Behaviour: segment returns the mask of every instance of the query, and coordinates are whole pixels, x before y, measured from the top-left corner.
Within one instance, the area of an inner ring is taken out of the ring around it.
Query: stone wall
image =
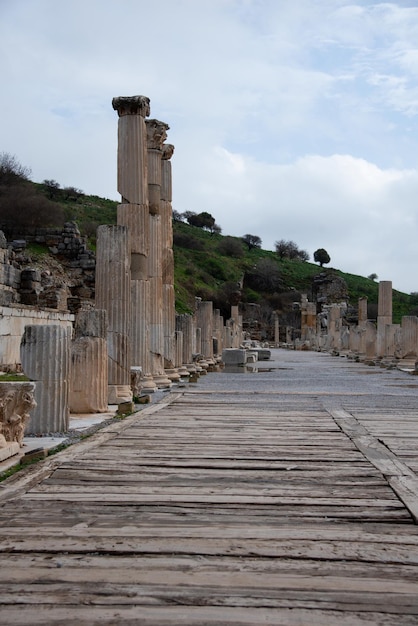
[[[23,335],[25,326],[29,325],[50,324],[58,324],[64,327],[72,327],[74,319],[74,315],[67,312],[61,312],[50,310],[39,310],[29,306],[0,306],[0,341],[1,345],[0,356],[0,371],[16,371],[20,370],[20,342]]]

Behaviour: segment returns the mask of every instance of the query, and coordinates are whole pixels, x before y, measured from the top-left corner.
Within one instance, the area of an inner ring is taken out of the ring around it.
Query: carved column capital
[[[126,97],[122,96],[116,97],[112,99],[112,108],[117,111],[119,117],[127,115],[139,115],[143,117],[148,117],[150,114],[150,100],[147,96],[138,95],[136,96],[130,96]]]
[[[174,145],[170,144],[164,144],[162,147],[163,152],[162,157],[163,160],[169,160],[172,158],[174,151]]]
[[[161,121],[155,119],[146,120],[147,136],[147,145],[148,149],[153,150],[162,150],[163,144],[167,137],[167,132],[169,129],[169,125]]]

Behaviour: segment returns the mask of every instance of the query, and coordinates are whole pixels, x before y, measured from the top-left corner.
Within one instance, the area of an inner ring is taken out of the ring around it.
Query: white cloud
[[[414,268],[417,227],[415,204],[418,188],[418,93],[415,82],[418,71],[418,8],[410,1],[386,2],[335,0],[198,0],[72,0],[71,4],[54,0],[4,0],[0,4],[0,63],[3,91],[0,120],[1,151],[7,151],[32,168],[35,181],[53,177],[63,185],[73,185],[85,191],[116,199],[116,147],[117,117],[111,106],[112,96],[142,94],[151,97],[151,115],[170,123],[169,141],[177,146],[173,160],[175,207],[179,210],[209,210],[227,234],[256,233],[270,249],[278,238],[292,239],[312,254],[317,247],[326,247],[335,267],[361,274],[377,273],[382,279],[392,279],[396,288],[418,291]]]

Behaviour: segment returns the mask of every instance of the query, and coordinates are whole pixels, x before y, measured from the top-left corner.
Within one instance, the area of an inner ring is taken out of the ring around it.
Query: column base
[[[172,384],[171,380],[164,374],[159,374],[161,375],[153,375],[153,378],[158,389],[162,389],[171,388]]]
[[[165,369],[165,374],[170,381],[173,382],[178,382],[180,379],[181,375],[178,368],[168,368],[170,369]]]
[[[157,391],[157,386],[155,381],[152,375],[145,375],[141,381],[141,388],[140,390],[141,394],[154,393]]]
[[[132,401],[132,393],[131,389],[129,385],[108,385],[108,404],[111,405],[119,404],[123,402],[128,402]]]

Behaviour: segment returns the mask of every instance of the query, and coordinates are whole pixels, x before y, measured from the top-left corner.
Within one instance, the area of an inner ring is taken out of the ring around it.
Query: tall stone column
[[[382,357],[386,356],[388,344],[387,331],[388,333],[387,326],[392,324],[392,281],[380,281],[379,284],[378,307],[377,330],[377,356]]]
[[[171,160],[174,150],[174,146],[170,144],[164,144],[163,147],[161,167],[161,193],[160,204],[162,247],[162,273],[163,295],[163,306],[162,310],[163,318],[164,342],[163,348],[164,364],[167,374],[173,381],[177,376],[174,367],[175,359],[175,306],[174,273],[173,235],[172,220],[172,181]]]
[[[75,324],[75,336],[71,346],[71,359],[70,412],[75,413],[91,413],[106,412],[108,408],[108,371],[107,338],[107,322],[105,310],[83,310],[77,314]]]
[[[131,363],[130,344],[131,301],[129,235],[127,226],[118,225],[100,225],[97,230],[96,273],[96,309],[104,309],[107,313],[108,325],[107,338],[108,360],[108,404],[117,404],[133,399],[130,387],[130,367]]]
[[[37,435],[59,432],[66,432],[69,427],[69,419],[70,357],[71,328],[52,325],[26,325],[20,346],[22,368],[27,377],[36,383],[34,397],[36,402],[36,406],[31,413],[31,418],[26,428],[26,433]]]
[[[168,125],[158,120],[146,120],[147,138],[149,213],[149,222],[150,244],[148,263],[148,277],[150,284],[150,348],[151,370],[154,380],[159,388],[169,387],[172,383],[167,377],[164,370],[164,336],[163,313],[163,234],[161,210],[162,164],[163,144],[167,136]]]
[[[150,116],[150,101],[146,96],[116,97],[111,102],[119,117],[118,126],[118,190],[122,197],[122,202],[118,207],[118,224],[128,227],[129,233],[129,248],[131,273],[130,277],[131,299],[131,359],[130,366],[142,368],[142,392],[152,392],[157,389],[151,373],[150,344],[150,287],[148,265],[150,246],[150,225],[148,183],[148,159],[146,117]]]

